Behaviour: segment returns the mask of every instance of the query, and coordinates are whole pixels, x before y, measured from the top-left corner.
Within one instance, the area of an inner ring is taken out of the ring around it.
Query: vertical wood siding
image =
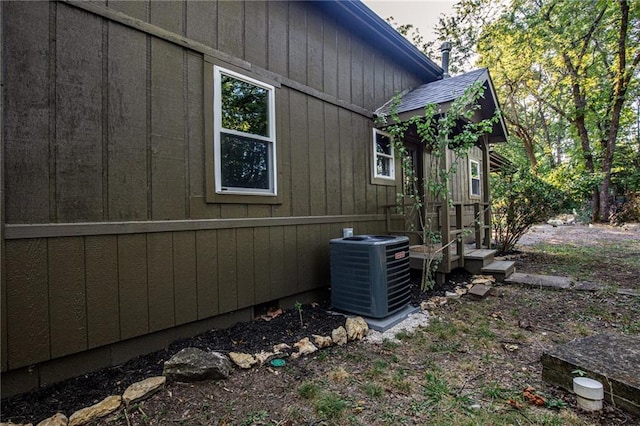
[[[5,159],[6,224],[166,220],[378,214],[395,199],[395,187],[371,185],[371,119],[283,85],[276,89],[277,155],[280,205],[215,204],[206,202],[205,145],[212,143],[204,133],[205,73],[204,55],[61,2],[3,2]],[[2,366],[18,368],[326,286],[329,279],[328,239],[341,236],[341,228],[355,226],[349,222],[229,229],[6,240],[6,355]],[[417,78],[309,2],[148,2],[108,1],[108,7],[249,62],[247,67],[258,66],[367,110],[374,110],[399,90],[420,84]],[[384,233],[384,221],[358,222],[355,233]]]
[[[61,3],[9,3],[6,35],[11,72],[7,72],[7,130],[6,135],[7,181],[6,223],[28,223],[148,220],[171,220],[251,216],[247,207],[219,206],[205,203],[204,146],[208,142],[202,131],[203,117],[203,55]],[[186,34],[196,40],[345,101],[371,110],[385,102],[397,91],[419,82],[359,37],[352,34],[312,6],[302,3],[264,2],[149,2],[116,2],[109,6],[180,35]],[[362,161],[371,148],[370,134],[354,124],[363,120],[359,115],[284,87],[277,90],[278,156],[282,205],[251,209],[263,216],[364,213],[370,206],[357,199],[362,194],[377,192],[377,201],[389,199],[388,188],[372,188],[367,177],[370,165]],[[341,193],[336,205],[331,194]],[[31,170],[28,180],[20,170]]]

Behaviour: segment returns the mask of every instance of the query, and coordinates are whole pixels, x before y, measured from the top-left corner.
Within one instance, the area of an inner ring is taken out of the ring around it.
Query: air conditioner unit
[[[333,309],[374,318],[384,318],[405,308],[410,300],[409,239],[405,236],[358,235],[350,237],[330,240],[331,296]]]

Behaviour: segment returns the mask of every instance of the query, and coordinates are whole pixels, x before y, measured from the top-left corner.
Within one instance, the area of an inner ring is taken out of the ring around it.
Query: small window
[[[214,151],[215,185],[216,193],[234,194],[276,195],[276,175],[275,103],[273,86],[225,69],[214,66]]]
[[[373,156],[374,178],[378,179],[395,180],[395,162],[394,153],[391,136],[387,133],[381,131],[377,129],[373,129]]]
[[[480,162],[473,160],[469,160],[470,168],[470,195],[478,198],[481,194],[481,179]]]

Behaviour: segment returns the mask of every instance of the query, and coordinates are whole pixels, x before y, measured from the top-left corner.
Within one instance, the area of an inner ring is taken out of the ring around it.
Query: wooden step
[[[480,269],[483,274],[489,274],[494,276],[499,283],[503,281],[515,272],[515,261],[495,261],[490,264]]]
[[[483,267],[487,266],[493,262],[494,256],[497,250],[483,249],[474,249],[469,251],[465,251],[464,268],[470,272],[474,274],[480,274]]]

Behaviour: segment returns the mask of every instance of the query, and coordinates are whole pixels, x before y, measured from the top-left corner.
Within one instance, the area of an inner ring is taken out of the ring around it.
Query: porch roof
[[[481,68],[464,74],[427,83],[401,94],[396,110],[401,119],[407,119],[412,116],[424,114],[424,107],[428,104],[437,104],[444,113],[452,101],[463,95],[465,90],[477,82],[482,83],[485,89],[484,95],[480,102],[480,120],[492,117],[500,106],[487,68]],[[507,132],[506,125],[501,115],[499,122],[495,124],[490,137],[490,142],[501,142],[506,140]],[[395,99],[391,99],[374,112],[378,116],[391,114]]]

